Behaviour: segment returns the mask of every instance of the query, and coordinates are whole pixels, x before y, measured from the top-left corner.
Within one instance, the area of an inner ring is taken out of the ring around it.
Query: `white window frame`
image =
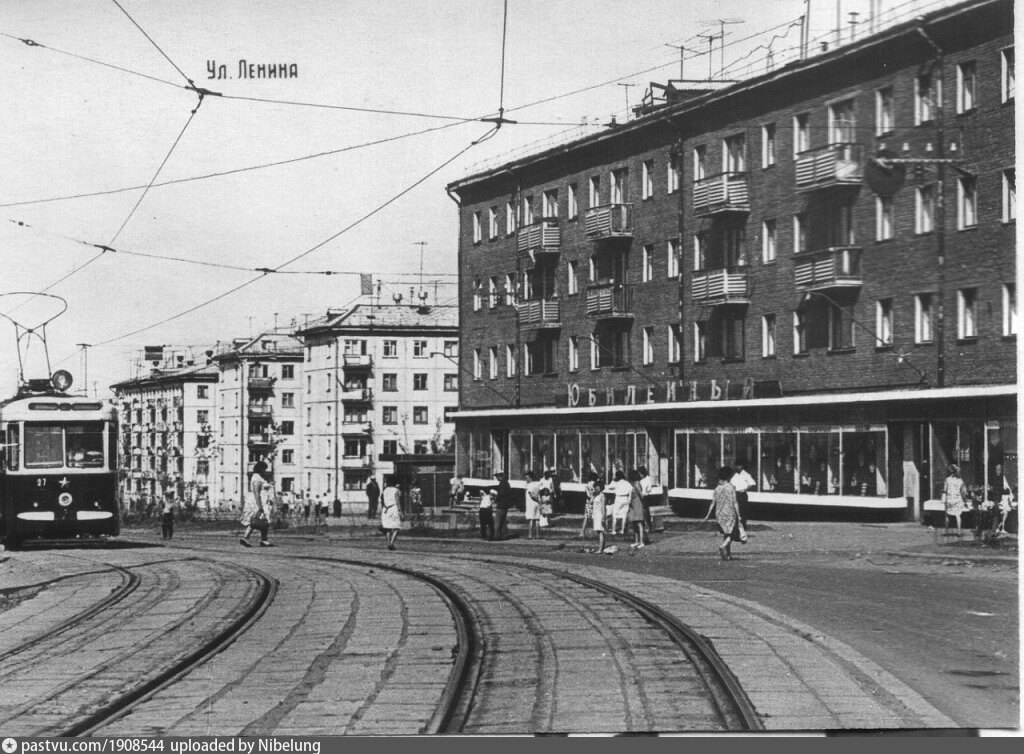
[[[1002,216],[1002,222],[1007,223],[1016,221],[1015,168],[1009,168],[1001,171],[1001,182],[1002,204],[1001,212]]]
[[[959,340],[972,339],[978,338],[978,297],[976,288],[966,288],[957,290],[957,332]]]
[[[498,212],[497,207],[492,207],[489,209],[488,224],[488,237],[490,241],[496,239],[499,233],[497,216]]]
[[[978,91],[977,86],[977,69],[976,62],[972,60],[961,63],[956,66],[956,113],[961,114],[976,109],[978,105],[977,98]]]
[[[875,200],[876,208],[876,241],[892,240],[894,236],[894,220],[893,197],[888,197],[876,196]]]
[[[543,219],[554,219],[558,217],[558,189],[551,189],[543,192],[542,199],[542,209]]]
[[[505,303],[508,307],[514,305],[516,301],[516,273],[506,273],[505,278],[505,286],[504,291]]]
[[[482,307],[482,285],[480,280],[474,280],[473,297],[473,311],[480,311]]]
[[[600,369],[600,363],[598,347],[598,342],[595,334],[593,333],[589,336],[590,348],[590,368],[592,371]]]
[[[800,355],[808,353],[807,342],[807,324],[806,315],[798,310],[793,312],[792,326],[793,354]]]
[[[793,155],[798,156],[803,152],[807,151],[811,148],[809,124],[810,113],[806,112],[794,115],[792,120],[793,144]]]
[[[680,182],[680,171],[678,162],[674,168],[670,162],[667,166],[667,183],[666,190],[669,195],[675,193],[679,190]]]
[[[516,233],[516,214],[515,207],[512,201],[508,201],[506,204],[506,217],[505,230],[506,236],[510,236]]]
[[[568,371],[573,372],[577,372],[579,369],[579,355],[578,336],[570,336],[568,340]]]
[[[572,220],[578,218],[579,212],[577,192],[577,187],[575,183],[572,183],[567,186],[567,219]]]
[[[702,321],[695,321],[693,324],[693,348],[694,346],[693,357],[695,363],[703,363],[707,361],[707,329],[706,322]]]
[[[512,378],[515,376],[516,368],[516,353],[514,345],[506,345],[506,378]]]
[[[642,365],[648,365],[652,364],[654,360],[653,347],[653,337],[654,327],[645,327],[642,331]]]
[[[668,363],[678,363],[681,359],[681,344],[679,334],[679,324],[670,324],[667,328],[668,338],[667,342],[668,346]]]
[[[1017,332],[1017,318],[1016,287],[1015,283],[1007,283],[1002,285],[1002,333],[1004,337],[1016,336]]]
[[[842,144],[856,142],[856,103],[855,98],[848,98],[828,104],[828,126],[829,144]],[[849,118],[838,117],[844,114],[849,114]],[[842,110],[847,112],[839,112]]]
[[[488,298],[489,308],[493,309],[497,307],[498,303],[498,278],[493,276],[489,278],[488,285]]]
[[[876,301],[876,347],[885,347],[892,346],[894,341],[894,322],[893,299],[881,299]]]
[[[807,244],[806,231],[806,215],[803,213],[798,213],[793,215],[793,253],[798,254],[808,250],[803,247]]]
[[[762,358],[768,358],[776,356],[776,333],[777,319],[775,314],[766,314],[762,316]]]
[[[617,168],[610,171],[611,190],[609,202],[612,204],[620,204],[628,202],[629,191],[628,188],[628,168]]]
[[[642,162],[642,200],[646,200],[652,198],[654,193],[653,186],[653,180],[654,160],[646,160]]]
[[[567,264],[567,295],[575,295],[579,293],[578,268],[578,261],[570,260]]]
[[[701,145],[693,148],[692,156],[693,162],[693,181],[697,182],[707,177],[707,152],[706,145]]]
[[[942,107],[942,79],[933,72],[914,77],[915,111],[915,126],[932,122],[935,118],[937,110]],[[934,92],[934,100],[927,99],[922,95],[921,84],[926,77],[928,79],[930,92]]]
[[[1005,103],[1015,98],[1015,59],[1014,46],[1010,46],[1000,51],[1001,79],[1001,102]]]
[[[522,215],[522,227],[526,227],[532,225],[535,219],[534,204],[534,199],[533,195],[526,195],[522,197],[521,205]]]
[[[599,206],[601,201],[600,196],[600,175],[593,175],[588,180],[588,208],[593,208]]]
[[[666,261],[667,259],[667,277],[669,279],[678,277],[680,273],[680,244],[679,239],[669,239],[667,242]]]
[[[957,181],[957,229],[966,229],[976,227],[978,223],[978,204],[977,181],[974,177],[960,176]]]
[[[473,378],[477,381],[481,380],[482,367],[481,362],[481,349],[477,348],[473,350],[473,361],[472,365],[473,373]]]
[[[488,365],[489,369],[489,378],[494,381],[498,376],[498,350],[496,346],[491,346],[488,353],[489,361]]]
[[[915,188],[915,234],[923,234],[933,232],[935,227],[935,187],[933,183]]]
[[[481,211],[477,210],[472,214],[472,235],[474,244],[479,244],[482,240]]]
[[[875,95],[875,132],[876,136],[881,136],[890,133],[894,130],[894,100],[893,87],[889,86],[876,90]]]
[[[723,138],[722,145],[722,173],[743,173],[747,172],[747,151],[746,134],[742,132]],[[738,145],[739,149],[735,150],[730,148],[734,144]]]
[[[642,246],[642,255],[641,282],[651,282],[653,279],[653,267],[654,247],[653,243]]]
[[[777,261],[777,224],[775,218],[770,218],[762,221],[762,263],[768,264]]]
[[[761,131],[761,166],[763,170],[776,164],[776,123],[762,124]]]
[[[929,293],[923,293],[914,295],[915,309],[914,339],[916,344],[929,343],[934,341],[933,294]],[[924,306],[927,298],[927,307]]]

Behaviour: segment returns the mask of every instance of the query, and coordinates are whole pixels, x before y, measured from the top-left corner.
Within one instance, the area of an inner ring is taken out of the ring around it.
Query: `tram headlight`
[[[64,492],[59,495],[58,499],[58,503],[63,507],[67,507],[71,505],[73,499],[71,494],[67,492]]]
[[[65,392],[70,388],[73,382],[73,378],[69,371],[63,370],[57,370],[51,377],[51,382],[58,391]]]

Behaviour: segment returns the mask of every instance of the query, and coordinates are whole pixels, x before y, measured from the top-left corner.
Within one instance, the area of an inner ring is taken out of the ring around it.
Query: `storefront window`
[[[589,474],[596,474],[602,484],[610,481],[606,464],[606,437],[604,432],[591,434],[582,434],[580,440],[582,467],[589,480]]]
[[[717,485],[717,474],[721,464],[720,457],[721,436],[718,432],[711,434],[689,434],[689,454],[687,487],[702,489],[713,488]]]
[[[613,476],[618,471],[629,473],[629,457],[633,456],[632,446],[634,437],[623,432],[607,433],[608,466],[608,473]],[[627,452],[627,443],[630,448]]]
[[[825,432],[803,432],[800,437],[800,492],[805,494],[822,495],[839,495],[840,456],[839,445],[840,436],[838,432],[827,431]]]
[[[1017,432],[1016,421],[1002,421],[1000,422],[988,422],[987,427],[988,458],[987,462],[988,476],[988,499],[995,503],[1001,502],[1004,496],[1011,495],[1011,501],[1018,501]]]
[[[761,434],[761,443],[760,490],[765,491],[792,493],[797,490],[797,435],[792,432],[766,432]]]
[[[556,435],[558,462],[556,466],[559,478],[562,482],[581,482],[579,463],[579,436],[577,432],[561,432]]]
[[[529,433],[520,433],[512,432],[509,437],[509,479],[524,479],[526,471],[531,470],[531,437]]]
[[[545,470],[555,468],[555,451],[554,434],[550,433],[535,433],[533,436],[533,462],[532,469],[539,477],[543,474]]]
[[[884,431],[870,431],[866,432],[842,432],[843,470],[842,484],[845,494],[861,496],[887,496],[886,473],[886,448]]]
[[[724,462],[735,469],[737,461],[742,462],[746,465],[746,470],[755,480],[759,480],[758,435],[755,431],[746,433],[726,433],[723,438],[724,444]]]
[[[487,479],[493,476],[492,451],[490,434],[485,431],[472,433],[472,461],[471,474],[472,478]]]
[[[950,464],[957,464],[960,469],[960,475],[969,493],[980,501],[984,483],[984,428],[981,420],[968,422],[934,422],[932,426],[932,498],[941,501],[945,478],[950,474]]]
[[[685,488],[690,486],[687,481],[688,463],[688,443],[689,435],[684,433],[677,433],[675,436],[675,482],[674,486],[680,488]]]

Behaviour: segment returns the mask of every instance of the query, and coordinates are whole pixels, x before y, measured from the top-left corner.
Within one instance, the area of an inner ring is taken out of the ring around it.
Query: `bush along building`
[[[935,508],[952,462],[978,499],[1000,496],[1004,480],[1017,492],[1015,186],[1013,4],[1005,0],[958,4],[742,82],[688,89],[670,82],[661,101],[646,100],[634,119],[583,139],[468,176],[447,187],[459,205],[461,383],[457,418],[457,468],[475,484],[486,485],[500,469],[521,485],[526,471],[556,468],[570,499],[594,473],[604,482],[616,470],[646,466],[676,510],[703,513],[720,466],[743,461],[756,481],[750,513],[907,518]]]

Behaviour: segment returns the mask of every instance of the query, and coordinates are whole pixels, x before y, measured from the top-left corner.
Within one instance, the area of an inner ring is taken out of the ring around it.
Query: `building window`
[[[669,363],[678,363],[681,359],[680,325],[673,324],[668,326],[668,359]]]
[[[287,392],[282,394],[281,398],[282,400],[282,408],[295,408],[295,393]]]
[[[290,449],[282,450],[281,459],[282,464],[289,465],[294,464],[294,450]]]
[[[443,356],[451,358],[457,358],[459,353],[458,341],[448,340],[443,342]]]
[[[793,117],[793,152],[795,156],[810,149],[809,113],[802,113]]]
[[[620,168],[610,172],[611,186],[610,203],[616,204],[628,202],[629,198],[628,183],[628,171],[624,168]]]
[[[958,179],[957,186],[957,221],[959,230],[977,226],[977,183],[975,178],[963,176]]]
[[[830,104],[828,109],[829,121],[829,144],[845,144],[857,142],[855,109],[853,98]]]
[[[767,168],[776,164],[776,143],[775,138],[776,130],[775,123],[763,125],[761,129],[762,142],[761,159],[761,168]]]
[[[306,406],[306,426],[308,427],[312,425],[312,406]]]
[[[205,385],[197,385],[197,399],[209,399],[209,387]]]
[[[493,380],[498,378],[498,348],[491,346],[488,351],[488,357],[489,361],[488,365],[489,369],[489,378]]]
[[[577,218],[579,212],[577,194],[577,187],[575,183],[567,185],[567,216],[570,221]]]
[[[413,373],[413,391],[424,391],[428,389],[428,373]]]
[[[876,196],[875,202],[876,206],[876,241],[889,240],[893,238],[893,229],[894,221],[892,197],[886,197]]]
[[[362,423],[367,421],[367,409],[364,407],[346,407],[344,410],[343,419],[343,423],[349,424],[358,423]]]
[[[588,205],[591,208],[596,207],[600,205],[600,176],[593,176],[589,178],[588,184],[589,188]]]
[[[348,458],[355,458],[364,457],[366,450],[366,440],[359,438],[344,439],[342,449],[343,457]]]
[[[719,357],[725,360],[740,360],[744,358],[745,348],[745,318],[741,315],[730,313],[723,313],[719,316],[713,316],[708,322],[707,356]]]
[[[414,442],[413,453],[417,455],[424,455],[429,454],[429,441],[425,440],[415,440]]]
[[[393,456],[398,454],[398,444],[397,440],[390,439],[392,440],[383,440],[382,445],[382,455],[387,456]]]
[[[197,410],[197,422],[200,424],[205,424],[209,422],[209,410]]]
[[[974,60],[956,65],[956,113],[963,113],[973,110],[977,106],[976,99],[976,66]]]
[[[398,388],[397,383],[397,373],[384,373],[382,376],[382,392],[397,392]]]
[[[489,308],[496,308],[498,304],[498,281],[497,277],[490,277],[488,283],[488,298]]]
[[[763,263],[771,263],[776,261],[776,221],[773,219],[763,220],[762,227],[762,259]]]
[[[596,281],[597,270],[596,261],[592,255],[588,260],[588,281],[592,283]]]
[[[642,282],[650,282],[653,278],[653,265],[654,247],[652,243],[649,245],[644,245],[642,249],[642,263],[641,276]]]
[[[294,421],[282,421],[280,424],[280,435],[294,435]]]
[[[1010,222],[1015,220],[1016,216],[1015,173],[1015,168],[1011,168],[1006,170],[1002,171],[1002,218],[1003,222]]]
[[[542,206],[543,212],[543,218],[547,219],[549,218],[553,219],[558,217],[558,191],[554,189],[543,192],[542,198],[543,202]]]
[[[876,125],[875,132],[878,137],[889,133],[894,130],[893,100],[893,91],[891,87],[886,87],[876,91],[875,96],[875,115]]]
[[[498,207],[491,207],[489,211],[488,220],[488,235],[490,241],[496,239],[499,233],[498,226]]]
[[[915,126],[932,121],[938,109],[941,105],[941,79],[933,76],[931,72],[919,75],[915,79]]]
[[[680,177],[679,163],[673,160],[669,164],[667,168],[667,193],[671,194],[677,192],[679,189]]]
[[[428,342],[425,340],[413,340],[413,357],[420,358],[426,358],[428,355]]]
[[[776,354],[776,314],[767,314],[762,317],[762,358],[774,357]]]
[[[706,147],[702,145],[693,149],[693,178],[694,182],[702,180],[707,176],[707,162]]]
[[[650,199],[653,195],[653,180],[654,160],[646,160],[642,162],[642,200]]]
[[[568,342],[568,368],[571,373],[579,370],[579,363],[578,336],[570,336]]]
[[[654,360],[653,347],[653,339],[654,327],[645,327],[642,331],[642,364],[647,365],[652,364]]]
[[[454,415],[458,410],[458,406],[443,406],[443,423],[451,424],[454,420]]]
[[[957,295],[958,327],[958,338],[962,340],[976,338],[977,334],[977,289],[972,288],[958,290]]]
[[[934,228],[935,198],[935,190],[933,185],[925,185],[917,188],[915,192],[915,233],[921,234],[931,232]]]
[[[741,173],[746,172],[746,155],[745,134],[738,134],[723,140],[723,172],[730,173]]]
[[[1001,51],[1001,101],[1005,103],[1015,97],[1015,70],[1014,47],[1010,47]]]
[[[473,354],[473,363],[472,367],[474,380],[480,380],[482,372],[481,367],[481,349],[474,349]]]
[[[387,425],[398,425],[398,406],[382,406],[382,424]]]
[[[694,323],[694,361],[697,363],[702,363],[706,361],[707,355],[707,321],[698,321]]]
[[[1017,318],[1015,288],[1015,283],[1011,283],[1002,285],[1002,332],[1003,336],[1015,336],[1017,333]]]
[[[511,201],[506,203],[505,215],[506,223],[505,231],[506,235],[513,235],[516,231],[516,215],[513,203]]]
[[[473,243],[475,244],[479,243],[482,239],[481,214],[480,210],[473,213],[472,220]]]
[[[678,239],[670,239],[667,243],[667,278],[673,278],[678,277],[680,272],[680,244]]]
[[[834,351],[849,350],[855,348],[853,306],[844,306],[830,305],[828,309],[829,315],[829,350]]]
[[[506,378],[513,378],[516,373],[516,352],[514,346],[510,345],[506,345]]]
[[[876,301],[876,347],[887,347],[893,345],[893,299],[884,299]]]
[[[458,389],[458,375],[455,373],[447,373],[443,375],[443,390],[446,392],[456,392]]]
[[[596,346],[593,353],[596,357],[596,364],[598,368],[607,367],[618,367],[627,366],[630,362],[630,345],[629,330],[622,328],[608,328],[594,333],[593,338]]]
[[[576,261],[569,261],[567,264],[567,295],[574,295],[578,293],[578,272],[577,268],[578,264]]]
[[[524,227],[533,224],[534,220],[533,195],[527,195],[523,197],[521,205],[522,213],[522,223]]]
[[[598,342],[595,334],[590,334],[589,339],[590,365],[591,370],[595,370],[599,368],[599,361]]]
[[[383,358],[398,358],[398,351],[397,340],[383,340]]]
[[[694,239],[694,271],[700,271],[706,269],[707,239],[707,231],[695,234]]]
[[[294,379],[294,365],[282,365],[282,372],[281,376],[282,380],[289,380]]]
[[[802,213],[794,215],[793,222],[793,252],[796,254],[807,251],[807,228],[806,215]]]
[[[801,310],[793,312],[793,351],[794,355],[808,354],[808,344],[807,340],[808,324],[806,311]]]
[[[932,294],[928,293],[915,295],[915,343],[930,343],[933,339]]]

